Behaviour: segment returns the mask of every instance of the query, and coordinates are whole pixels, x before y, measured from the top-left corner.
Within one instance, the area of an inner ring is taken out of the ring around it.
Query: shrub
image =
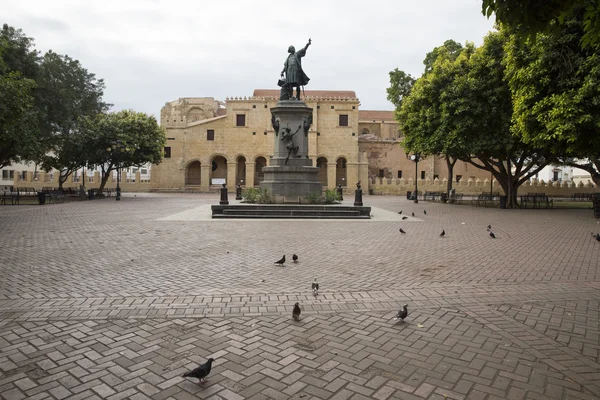
[[[275,200],[273,195],[266,189],[258,189],[258,194],[256,198],[256,202],[260,204],[271,204],[275,203]]]
[[[306,201],[310,204],[321,204],[323,201],[322,193],[317,191],[309,193],[306,197]]]
[[[242,201],[246,203],[256,203],[260,192],[260,189],[256,188],[247,188],[242,191]]]
[[[325,193],[324,199],[324,203],[327,204],[332,204],[339,203],[341,200],[339,193],[335,189],[333,190],[327,189]]]

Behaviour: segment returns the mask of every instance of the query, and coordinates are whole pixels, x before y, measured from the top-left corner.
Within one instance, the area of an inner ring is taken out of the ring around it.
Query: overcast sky
[[[398,68],[419,77],[424,69],[422,62],[427,52],[451,38],[459,42],[471,41],[480,46],[484,35],[493,28],[493,17],[489,21],[481,13],[481,0],[302,0],[288,1],[248,0],[192,1],[134,0],[106,1],[70,0],[2,0],[0,22],[22,29],[26,35],[34,38],[38,51],[52,50],[79,60],[86,69],[106,81],[105,101],[114,104],[114,110],[129,108],[158,116],[164,103],[183,97],[213,97],[221,101],[230,96],[251,96],[254,88],[275,89],[290,43],[301,49],[311,37],[312,44],[303,60],[303,67],[310,80],[307,89],[332,90],[354,90],[361,101],[361,109],[392,110],[393,106],[387,101],[385,88],[389,85],[389,71]]]

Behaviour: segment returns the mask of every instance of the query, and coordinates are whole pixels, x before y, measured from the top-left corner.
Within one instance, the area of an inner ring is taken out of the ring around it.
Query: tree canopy
[[[583,9],[583,33],[580,38],[581,47],[600,47],[600,0],[482,0],[482,13],[489,18],[492,14],[496,14],[496,20],[502,24],[506,25],[514,30],[516,34],[522,38],[534,39],[538,33],[547,33],[558,30],[570,13],[575,9]]]
[[[4,24],[0,33],[0,141],[2,145],[0,149],[0,168],[23,159],[29,159],[35,157],[40,151],[34,116],[34,91],[36,87],[35,76],[37,72],[37,53],[33,48],[33,41],[21,32]]]
[[[431,69],[416,81],[410,95],[405,99],[396,113],[403,135],[403,144],[407,150],[427,154],[442,154],[448,159],[457,158],[493,174],[509,198],[508,207],[516,205],[516,189],[551,160],[547,151],[523,142],[511,133],[512,104],[511,93],[505,78],[504,51],[507,35],[501,32],[487,34],[482,47],[475,49],[473,44],[468,43],[459,53],[440,48]]]
[[[577,6],[566,18],[558,31],[545,34],[539,34],[536,40],[522,44],[513,36],[507,47],[507,77],[514,101],[514,133],[521,137],[523,141],[537,147],[552,145],[553,155],[571,165],[580,167],[591,173],[593,180],[600,186],[600,115],[598,111],[600,104],[600,55],[590,47],[582,48],[579,44],[584,34],[585,23],[584,19],[585,9]]]
[[[102,172],[101,190],[103,188],[111,172],[118,168],[127,168],[131,166],[138,166],[147,163],[159,164],[162,160],[166,138],[164,130],[157,122],[154,116],[130,110],[124,110],[119,112],[109,113],[101,113],[81,120],[79,133],[85,144],[83,151],[83,156],[89,165],[99,166]],[[118,148],[112,151],[111,146],[117,143],[121,146],[122,152]]]

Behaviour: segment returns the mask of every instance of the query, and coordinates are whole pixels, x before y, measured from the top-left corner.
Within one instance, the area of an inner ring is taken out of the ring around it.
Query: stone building
[[[279,90],[256,89],[252,97],[228,98],[224,103],[211,98],[183,98],[167,103],[161,110],[161,124],[166,130],[167,142],[163,163],[153,167],[151,183],[153,190],[184,190],[203,191],[216,190],[223,182],[232,190],[238,182],[244,187],[257,187],[263,179],[262,167],[267,165],[274,148],[274,131],[271,125],[270,108],[275,106],[279,97]],[[415,176],[415,164],[409,159],[400,145],[400,134],[392,111],[359,110],[360,103],[354,91],[335,91],[307,90],[304,101],[313,111],[313,123],[309,131],[309,156],[320,169],[319,178],[325,188],[333,188],[340,185],[352,191],[359,179],[363,184],[376,177],[385,178],[407,178]],[[440,180],[448,176],[445,160],[435,157],[430,157],[419,163],[419,179]],[[455,167],[456,179],[489,177],[487,173],[459,161]]]

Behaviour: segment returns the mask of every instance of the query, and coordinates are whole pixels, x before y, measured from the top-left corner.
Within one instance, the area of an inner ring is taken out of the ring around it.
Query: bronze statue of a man
[[[281,77],[283,78],[285,72],[285,80],[282,81],[283,85],[282,93],[286,93],[287,99],[293,94],[293,88],[296,87],[296,99],[300,100],[300,87],[305,85],[309,82],[309,78],[303,71],[301,63],[301,58],[305,56],[307,48],[311,45],[311,39],[309,39],[305,47],[296,52],[294,46],[289,46],[288,51],[289,55],[284,64],[284,67],[281,73]]]

